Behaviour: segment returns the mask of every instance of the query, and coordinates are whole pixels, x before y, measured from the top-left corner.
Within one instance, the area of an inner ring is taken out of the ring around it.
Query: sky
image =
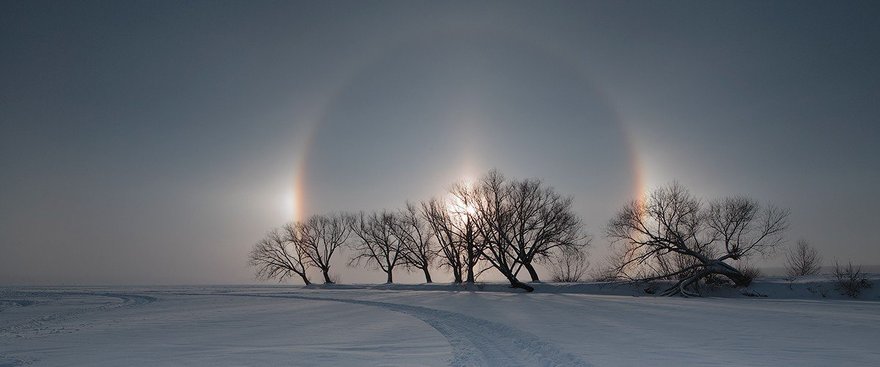
[[[880,265],[880,241],[874,231],[880,217],[880,11],[877,2],[741,1],[422,2],[418,1],[2,1],[0,10],[0,284],[232,284],[256,282],[246,254],[269,229],[310,214],[395,208],[442,194],[455,181],[474,178],[494,167],[511,177],[537,177],[575,200],[575,209],[593,235],[592,263],[600,264],[608,246],[604,226],[620,207],[646,190],[676,180],[704,199],[741,193],[791,210],[788,240],[806,239],[823,253],[825,260]],[[341,257],[332,269],[346,282],[381,282],[382,272],[347,267]],[[754,261],[767,267],[783,264],[780,255]],[[417,273],[397,279],[418,281]]]

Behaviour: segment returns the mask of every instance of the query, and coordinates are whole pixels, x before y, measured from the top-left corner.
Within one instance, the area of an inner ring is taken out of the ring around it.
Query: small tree
[[[854,266],[850,261],[846,267],[841,266],[839,263],[835,262],[834,274],[836,279],[836,289],[841,292],[841,294],[852,298],[856,298],[861,294],[862,290],[867,289],[872,287],[872,283],[867,278],[861,271],[861,266]]]
[[[298,238],[290,238],[286,236],[287,229],[293,225],[287,225],[284,230],[276,229],[272,230],[254,246],[249,255],[249,265],[257,267],[257,277],[265,279],[276,278],[280,281],[295,274],[301,278],[305,285],[311,284],[306,273],[308,263],[305,253]]]
[[[786,271],[789,276],[793,278],[802,276],[818,274],[821,268],[821,257],[817,249],[813,248],[806,240],[800,239],[793,248],[789,248],[786,254]]]
[[[308,218],[305,222],[286,227],[288,238],[298,239],[310,264],[321,269],[325,284],[334,284],[329,272],[331,265],[330,261],[334,253],[346,244],[351,234],[351,227],[355,218],[348,214],[333,214],[331,215],[315,215]]]
[[[356,254],[350,261],[349,265],[358,265],[363,262],[368,266],[374,266],[387,274],[387,283],[393,283],[393,271],[395,267],[403,262],[403,250],[401,242],[394,234],[394,230],[397,225],[398,218],[395,214],[385,211],[365,215],[363,211],[352,224],[352,230],[358,239],[352,247]]]
[[[582,248],[570,247],[565,247],[556,251],[550,256],[550,260],[548,265],[550,269],[552,280],[555,282],[563,282],[570,283],[583,281],[586,276],[589,265],[587,258],[587,253]]]

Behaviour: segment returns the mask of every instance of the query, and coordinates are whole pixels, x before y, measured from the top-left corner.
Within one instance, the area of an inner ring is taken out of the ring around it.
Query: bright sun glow
[[[447,210],[451,213],[459,217],[463,218],[469,215],[472,215],[476,213],[476,209],[474,206],[466,204],[463,200],[455,196],[450,194],[447,200]]]
[[[292,192],[288,191],[281,196],[280,206],[279,207],[285,221],[293,221],[295,213],[295,197]]]

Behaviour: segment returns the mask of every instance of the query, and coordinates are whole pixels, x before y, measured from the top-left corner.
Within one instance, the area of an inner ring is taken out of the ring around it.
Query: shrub
[[[753,280],[763,275],[762,274],[761,270],[755,266],[751,265],[747,263],[742,263],[739,268],[740,271],[745,279],[744,285],[747,286],[751,284]]]
[[[551,272],[551,277],[554,282],[566,282],[570,283],[583,281],[587,272],[589,265],[586,252],[580,248],[564,248],[554,254],[550,261],[549,268]]]
[[[836,278],[836,288],[841,294],[852,298],[856,298],[861,294],[862,290],[867,289],[872,287],[872,283],[867,279],[861,270],[861,266],[853,266],[852,262],[849,262],[847,266],[844,267],[837,263],[835,265],[834,274]]]

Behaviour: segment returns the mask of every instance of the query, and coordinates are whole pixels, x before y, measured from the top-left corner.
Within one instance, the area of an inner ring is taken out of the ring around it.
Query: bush
[[[836,289],[841,292],[841,294],[852,298],[856,298],[861,294],[862,290],[871,288],[872,284],[861,271],[861,266],[854,266],[850,261],[846,267],[844,267],[837,263],[835,263],[835,267],[834,274],[836,278]]]
[[[619,281],[623,279],[620,275],[620,273],[615,269],[606,268],[602,268],[597,270],[592,277],[592,281],[599,282],[610,282]]]
[[[760,269],[756,267],[746,263],[742,263],[739,267],[740,272],[742,273],[746,281],[744,285],[747,286],[751,284],[753,280],[763,275]]]
[[[564,282],[571,283],[583,281],[587,272],[589,265],[587,258],[587,254],[582,248],[568,248],[566,247],[554,254],[550,260],[549,268],[551,272],[551,277],[554,282]]]

